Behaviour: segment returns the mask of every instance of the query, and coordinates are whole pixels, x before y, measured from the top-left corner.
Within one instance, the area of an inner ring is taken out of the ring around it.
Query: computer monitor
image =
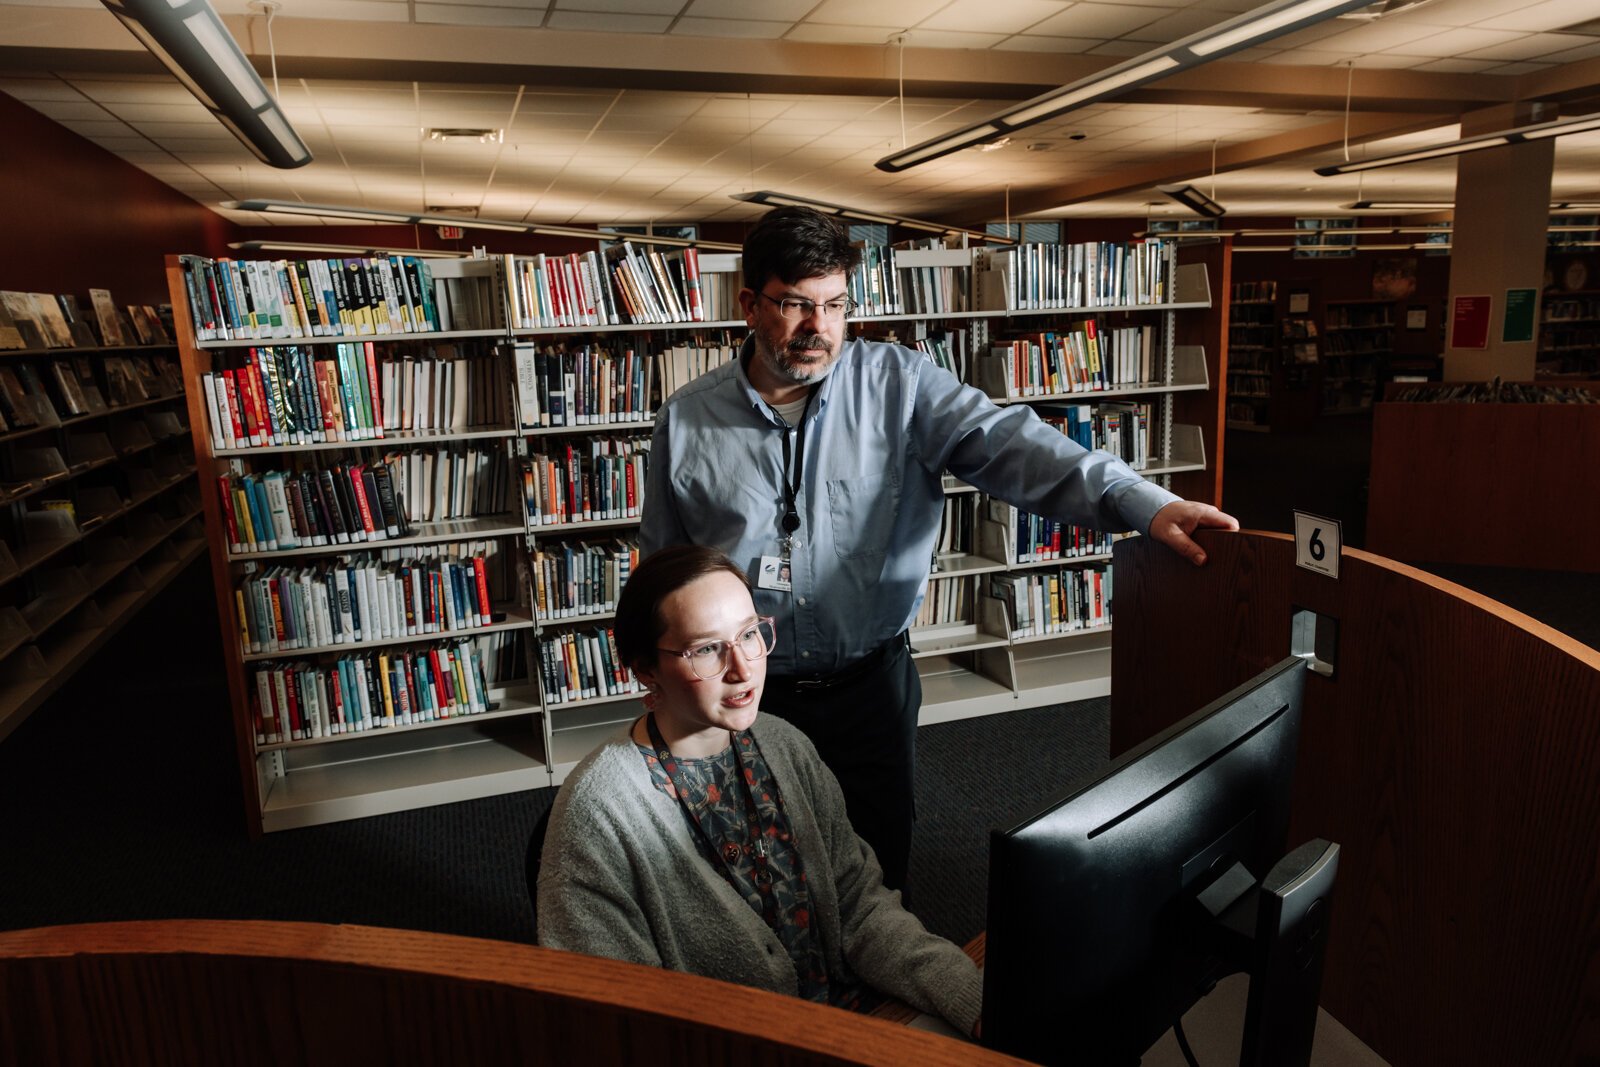
[[[982,1035],[986,1046],[1041,1063],[1132,1064],[1221,979],[1243,970],[1251,975],[1241,1064],[1308,1063],[1337,847],[1315,841],[1284,856],[1307,661],[1291,656],[1117,760],[1106,774],[1012,827],[991,833]]]

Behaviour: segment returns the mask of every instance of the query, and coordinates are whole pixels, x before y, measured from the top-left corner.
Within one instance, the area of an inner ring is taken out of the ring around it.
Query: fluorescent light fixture
[[[1199,215],[1212,218],[1220,217],[1226,213],[1224,208],[1191,184],[1158,185],[1157,190],[1188,207]]]
[[[1448,212],[1454,210],[1455,202],[1429,201],[1378,201],[1368,200],[1353,202],[1342,206],[1344,210],[1388,212],[1422,212],[1427,211]],[[1600,212],[1600,201],[1563,201],[1550,204],[1551,214]]]
[[[431,258],[468,258],[472,253],[457,250],[402,248],[385,248],[357,245],[344,245],[256,240],[229,243],[228,248],[240,251],[283,251],[317,253],[332,257],[389,255]]]
[[[974,124],[883,157],[875,163],[879,170],[897,172],[999,137],[1093,103],[1109,99],[1147,83],[1350,11],[1368,6],[1372,0],[1277,0],[1208,28],[1123,61],[1101,71],[1002,110]]]
[[[774,207],[785,206],[807,207],[837,218],[891,225],[946,235],[964,235],[971,239],[1000,244],[1016,244],[1015,239],[989,234],[985,231],[863,210],[795,195],[767,190],[729,194],[736,200]]]
[[[285,170],[311,163],[312,153],[299,138],[207,0],[102,0],[108,10],[228,129],[266,164]]]
[[[1235,50],[1243,45],[1277,36],[1289,25],[1303,22],[1336,8],[1345,9],[1339,0],[1308,0],[1284,7],[1269,14],[1259,14],[1243,23],[1221,31],[1191,46],[1191,52],[1206,57]]]
[[[353,220],[398,225],[432,225],[603,241],[627,240],[637,244],[650,244],[674,247],[694,247],[716,251],[742,251],[741,245],[684,238],[623,233],[603,230],[479,218],[442,213],[396,211],[262,199],[223,202],[220,206],[227,210],[252,211],[264,213]]]
[[[1600,129],[1600,112],[1478,135],[1424,148],[1315,168],[1315,173],[1322,176],[1341,175],[1485,149],[1546,139]]]

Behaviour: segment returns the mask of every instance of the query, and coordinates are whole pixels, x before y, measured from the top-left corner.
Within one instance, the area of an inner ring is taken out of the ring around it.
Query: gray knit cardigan
[[[653,785],[647,765],[630,737],[606,743],[580,763],[556,795],[537,886],[539,944],[549,947],[678,970],[795,996],[798,983],[789,955],[763,920],[701,853],[676,801]],[[981,1009],[982,973],[956,945],[930,933],[901,905],[899,893],[885,888],[876,855],[852,830],[839,786],[805,735],[774,715],[760,715],[751,729],[781,791],[784,809],[805,865],[813,915],[831,979],[858,979],[921,1010],[941,1016],[963,1034],[971,1032]]]

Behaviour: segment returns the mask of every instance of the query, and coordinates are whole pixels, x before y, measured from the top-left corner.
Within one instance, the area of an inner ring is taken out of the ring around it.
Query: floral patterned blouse
[[[777,915],[772,927],[794,965],[801,998],[857,1011],[870,1009],[880,999],[861,983],[827,975],[824,951],[813,933],[804,865],[781,804],[781,795],[771,770],[748,731],[734,735],[748,769],[747,774],[765,835]],[[676,758],[689,794],[688,802],[706,835],[723,855],[704,857],[723,874],[731,867],[735,887],[758,915],[764,915],[762,897],[757,885],[758,862],[748,846],[749,832],[745,795],[738,782],[739,762],[732,744],[721,753],[704,759]],[[677,791],[653,749],[638,744],[656,787],[677,800]],[[690,833],[704,853],[706,845],[691,823]],[[690,813],[680,804],[687,821]],[[725,868],[723,858],[733,861]]]

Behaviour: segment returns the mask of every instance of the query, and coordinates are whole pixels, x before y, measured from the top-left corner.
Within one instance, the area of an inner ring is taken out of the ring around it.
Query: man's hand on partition
[[[1150,536],[1198,566],[1206,562],[1205,552],[1190,536],[1195,530],[1203,528],[1217,528],[1234,531],[1239,530],[1239,523],[1235,518],[1210,505],[1192,501],[1180,500],[1167,504],[1156,513],[1149,530]]]

